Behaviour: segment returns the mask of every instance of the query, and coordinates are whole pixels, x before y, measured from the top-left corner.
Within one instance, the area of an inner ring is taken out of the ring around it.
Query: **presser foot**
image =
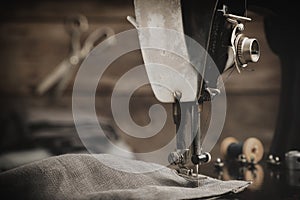
[[[208,178],[207,177],[198,173],[195,173],[193,169],[181,168],[178,170],[177,171],[179,176],[180,176],[188,180],[192,181],[196,181],[204,179]]]
[[[185,179],[185,180],[189,181],[193,188],[194,187],[200,187],[201,185],[201,180],[207,179],[209,177],[199,174],[197,171],[196,173],[192,170],[194,169],[183,168],[179,168],[177,171],[178,175]]]

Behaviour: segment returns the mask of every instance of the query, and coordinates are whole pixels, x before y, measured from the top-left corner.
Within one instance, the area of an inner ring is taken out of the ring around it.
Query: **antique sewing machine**
[[[246,11],[246,5],[244,1],[208,0],[203,1],[191,0],[187,1],[173,0],[135,0],[135,18],[129,16],[128,19],[138,30],[142,53],[148,77],[155,96],[160,102],[173,104],[173,117],[176,128],[176,151],[170,153],[168,160],[171,165],[176,166],[180,175],[192,178],[198,178],[199,165],[210,161],[211,157],[209,152],[204,152],[202,147],[203,137],[201,131],[201,112],[204,101],[211,101],[215,96],[220,94],[220,89],[218,85],[219,76],[209,76],[211,68],[208,57],[212,59],[217,67],[219,75],[231,68],[235,68],[239,73],[247,67],[247,63],[258,61],[260,54],[258,41],[254,38],[248,38],[243,33],[245,23],[252,20],[245,15]],[[197,73],[192,65],[185,64],[175,55],[159,49],[153,50],[147,49],[147,42],[156,41],[162,43],[170,37],[169,30],[175,30],[180,35],[173,41],[166,41],[172,46],[171,44],[184,46],[186,52],[190,58],[196,54],[187,45],[188,41],[184,35],[188,36],[200,44],[206,50],[201,55],[201,73]],[[150,64],[154,62],[158,62],[163,65],[168,65],[168,68],[183,76],[190,88],[173,74],[162,69],[154,70]],[[145,28],[152,28],[161,30],[158,38],[150,38],[158,36],[149,34],[145,37],[139,29]]]

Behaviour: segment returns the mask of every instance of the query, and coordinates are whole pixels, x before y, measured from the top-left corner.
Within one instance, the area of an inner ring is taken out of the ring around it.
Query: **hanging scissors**
[[[81,35],[89,29],[89,25],[86,16],[79,14],[80,15],[69,16],[65,21],[65,26],[66,30],[70,36],[71,40],[70,49],[70,54],[60,63],[55,67],[54,71],[47,76],[45,78],[38,86],[36,91],[40,95],[42,95],[52,88],[54,88],[54,94],[56,98],[62,95],[74,73],[75,73],[76,67],[83,59],[85,59],[89,52],[93,49],[96,44],[96,42],[107,37],[114,35],[114,31],[108,27],[101,27],[93,31],[87,38],[82,47],[80,41]]]

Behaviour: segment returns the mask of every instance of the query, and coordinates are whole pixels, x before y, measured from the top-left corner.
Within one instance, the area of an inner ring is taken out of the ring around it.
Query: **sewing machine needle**
[[[196,173],[197,183],[198,188],[199,186],[199,179],[198,175],[199,171],[199,164],[198,164],[194,167],[196,167]]]

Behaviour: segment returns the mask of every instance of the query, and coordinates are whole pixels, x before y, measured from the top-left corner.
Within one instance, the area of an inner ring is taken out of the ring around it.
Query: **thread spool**
[[[236,138],[232,137],[227,137],[221,142],[220,151],[221,154],[223,158],[238,158],[238,156],[242,154],[245,155],[247,162],[252,163],[257,163],[262,159],[264,152],[264,148],[262,142],[258,139],[254,137],[251,137],[247,139],[243,142],[239,142]]]

